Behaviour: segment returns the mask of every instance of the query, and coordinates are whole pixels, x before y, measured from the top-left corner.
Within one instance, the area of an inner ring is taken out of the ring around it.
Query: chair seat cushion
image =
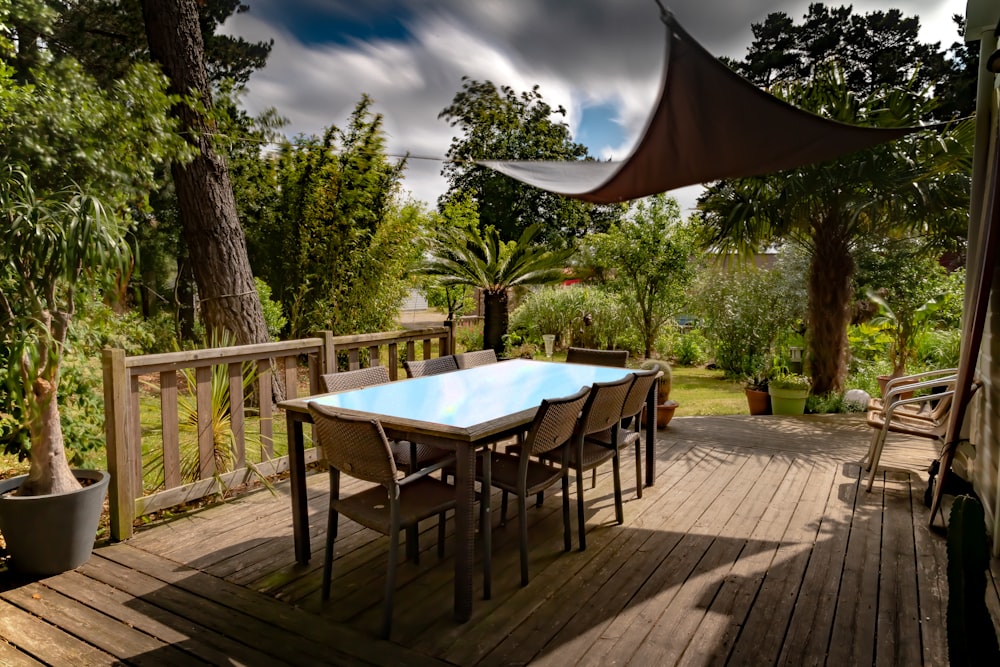
[[[574,445],[569,445],[569,466],[573,468],[579,467],[582,470],[588,470],[597,466],[611,459],[615,456],[616,450],[602,445],[585,441],[583,447],[583,453],[582,460],[579,466],[577,461],[578,455],[578,448]],[[557,460],[561,461],[562,453],[558,450],[553,450],[542,455],[542,459]]]
[[[620,450],[631,446],[640,440],[640,435],[633,430],[625,428],[619,428],[617,435],[617,449]],[[606,448],[610,448],[614,446],[612,442],[611,429],[586,436],[586,442],[596,444]]]
[[[404,527],[412,525],[424,519],[455,507],[455,487],[440,480],[428,476],[400,486],[400,526]],[[387,489],[381,486],[375,486],[351,496],[331,501],[332,508],[359,523],[384,534],[390,533],[390,506]]]
[[[518,478],[520,462],[520,456],[508,453],[494,453],[491,457],[491,485],[510,492],[517,493],[518,489]],[[527,494],[532,495],[550,486],[563,475],[563,471],[560,467],[544,462],[529,459],[527,473]],[[482,478],[482,462],[477,458],[477,478]]]

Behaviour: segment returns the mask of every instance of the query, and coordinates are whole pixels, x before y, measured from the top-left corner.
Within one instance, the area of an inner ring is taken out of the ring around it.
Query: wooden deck
[[[944,539],[926,527],[926,467],[936,454],[928,444],[890,439],[883,461],[886,469],[869,495],[859,483],[859,462],[870,434],[858,417],[728,417],[676,418],[660,436],[656,485],[635,498],[633,464],[624,462],[625,524],[614,525],[610,467],[588,491],[588,551],[562,553],[560,501],[550,495],[542,507],[529,509],[530,585],[519,588],[516,513],[507,527],[495,527],[493,598],[485,602],[478,590],[471,621],[458,625],[452,618],[451,558],[436,559],[432,522],[423,532],[421,563],[400,565],[392,643],[373,639],[379,620],[386,551],[385,539],[344,521],[338,541],[333,598],[324,606],[319,599],[327,476],[311,475],[309,483],[314,557],[307,568],[294,563],[287,484],[202,510],[143,530],[127,543],[103,547],[79,570],[39,581],[19,581],[4,573],[0,610],[0,665],[162,664],[429,665],[667,665],[710,664],[947,665],[945,619],[946,589]],[[988,598],[995,621],[1000,617],[997,587],[1000,570],[994,563]]]

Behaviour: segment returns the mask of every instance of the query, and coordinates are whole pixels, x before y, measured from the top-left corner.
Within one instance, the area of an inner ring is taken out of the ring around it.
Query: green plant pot
[[[38,496],[18,496],[2,495],[16,489],[28,477],[24,475],[2,481],[0,485],[0,528],[5,538],[12,568],[27,574],[51,575],[74,569],[88,560],[91,554],[110,478],[109,473],[103,471],[73,470],[74,476],[83,483],[90,482],[81,489],[69,493]]]
[[[771,400],[772,415],[803,415],[809,391],[805,389],[789,389],[779,388],[771,386],[768,390]]]

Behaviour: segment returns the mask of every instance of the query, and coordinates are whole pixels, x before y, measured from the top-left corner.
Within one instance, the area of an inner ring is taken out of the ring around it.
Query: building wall
[[[983,335],[983,341],[978,364],[979,376],[985,383],[973,400],[969,417],[971,422],[970,439],[974,446],[974,456],[963,456],[964,451],[960,450],[954,469],[961,474],[961,467],[967,467],[973,486],[983,503],[987,518],[987,525],[992,527],[994,557],[1000,557],[1000,485],[997,480],[1000,469],[1000,283],[995,278]]]

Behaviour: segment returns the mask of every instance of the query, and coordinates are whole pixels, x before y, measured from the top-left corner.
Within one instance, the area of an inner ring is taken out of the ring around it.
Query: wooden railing
[[[283,399],[322,392],[321,374],[336,372],[338,365],[353,369],[371,365],[387,365],[392,380],[400,377],[400,351],[409,359],[432,357],[435,345],[438,356],[454,353],[454,326],[442,326],[422,329],[335,337],[325,331],[319,337],[290,341],[129,357],[120,349],[105,349],[103,355],[105,422],[108,467],[112,477],[109,489],[110,537],[116,541],[131,537],[135,518],[218,493],[252,480],[253,476],[270,477],[288,469],[287,456],[274,456],[275,392]],[[144,392],[159,397],[159,431],[163,449],[143,455],[140,395]],[[182,420],[187,431],[195,433],[196,445],[188,447],[197,458],[193,475],[183,475]],[[260,447],[259,464],[247,460],[248,422],[256,423]],[[221,465],[217,454],[220,437],[226,441],[232,465]],[[159,480],[148,494],[144,488],[144,477]],[[314,448],[306,451],[308,463],[317,459]]]

